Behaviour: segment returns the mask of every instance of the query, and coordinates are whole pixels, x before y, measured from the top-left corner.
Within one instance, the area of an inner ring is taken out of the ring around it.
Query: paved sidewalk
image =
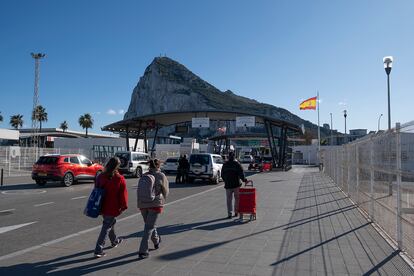
[[[92,255],[99,229],[91,229],[59,241],[55,241],[25,253],[5,259],[0,258],[0,275],[181,275],[363,275],[413,275],[413,271],[364,218],[339,189],[325,177],[313,169],[295,169],[288,172],[277,172],[257,174],[251,177],[258,191],[258,212],[256,221],[245,223],[226,219],[225,194],[222,186],[212,186],[211,190],[169,204],[162,215],[159,224],[159,233],[164,237],[159,250],[151,251],[149,259],[138,260],[137,251],[143,227],[142,219],[139,214],[118,220],[116,232],[126,240],[117,248],[107,250],[108,255],[101,259],[94,259]]]

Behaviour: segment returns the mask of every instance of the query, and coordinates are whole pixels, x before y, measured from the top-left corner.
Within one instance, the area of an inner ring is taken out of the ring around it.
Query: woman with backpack
[[[120,160],[116,157],[111,157],[105,166],[104,172],[97,177],[95,185],[104,189],[104,195],[101,210],[101,214],[103,217],[103,224],[96,245],[94,253],[95,257],[99,258],[107,255],[103,252],[106,236],[108,235],[111,242],[111,247],[117,247],[122,242],[122,238],[117,238],[114,227],[116,222],[116,217],[120,215],[123,211],[127,209],[128,198],[128,194],[124,177],[117,172],[120,165]]]
[[[156,228],[156,223],[158,216],[162,213],[164,204],[169,192],[169,183],[165,174],[160,171],[160,162],[157,158],[149,161],[149,172],[141,176],[141,177],[138,183],[137,194],[137,206],[140,210],[145,224],[143,236],[140,245],[138,254],[140,259],[149,258],[149,252],[148,245],[150,237],[154,245],[154,249],[158,249],[161,242],[161,238],[158,234]]]

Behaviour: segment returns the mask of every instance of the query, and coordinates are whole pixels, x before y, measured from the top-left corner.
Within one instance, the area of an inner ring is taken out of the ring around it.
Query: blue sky
[[[329,123],[332,112],[334,128],[344,131],[343,109],[348,111],[347,129],[364,128],[376,131],[379,114],[384,113],[380,127],[387,128],[387,101],[386,76],[382,63],[383,56],[394,55],[394,65],[391,75],[391,101],[392,123],[412,121],[414,117],[410,112],[413,98],[414,46],[413,1],[363,1],[359,0],[335,1],[242,1],[74,1],[5,1],[0,2],[0,50],[2,54],[0,65],[0,110],[4,118],[0,126],[7,128],[10,115],[19,113],[24,115],[25,127],[30,127],[34,77],[34,62],[30,56],[30,52],[44,52],[48,56],[41,62],[40,103],[47,109],[49,120],[43,127],[58,127],[63,120],[68,120],[70,129],[81,130],[77,122],[81,113],[90,112],[95,120],[94,132],[100,132],[100,127],[123,118],[122,112],[128,109],[132,91],[143,72],[155,56],[166,55],[180,62],[202,78],[223,91],[229,89],[238,94],[286,109],[303,118],[317,123],[317,114],[313,111],[299,111],[298,106],[302,100],[316,95],[318,89],[321,97],[321,123]]]

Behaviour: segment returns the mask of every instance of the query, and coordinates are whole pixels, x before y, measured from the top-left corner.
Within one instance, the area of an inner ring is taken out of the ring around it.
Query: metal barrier
[[[82,154],[89,158],[90,158],[88,153],[81,149],[40,148],[30,147],[4,146],[0,146],[0,169],[3,169],[4,173],[4,176],[22,176],[31,174],[32,167],[39,157],[46,154]]]
[[[409,255],[414,256],[414,121],[403,125],[397,124],[395,128],[389,131],[379,134],[370,135],[347,144],[322,150],[324,165],[323,171],[368,215],[370,219],[382,228],[396,243],[399,248],[406,251]]]

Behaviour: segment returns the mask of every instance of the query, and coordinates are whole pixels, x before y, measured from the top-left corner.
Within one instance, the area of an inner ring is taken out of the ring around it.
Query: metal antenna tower
[[[42,53],[31,53],[32,58],[36,59],[35,60],[35,75],[34,90],[33,103],[33,107],[32,112],[35,110],[39,103],[39,87],[40,67],[40,59],[46,56]],[[36,118],[32,118],[32,128],[31,143],[33,147],[37,147],[38,145],[38,122]]]

